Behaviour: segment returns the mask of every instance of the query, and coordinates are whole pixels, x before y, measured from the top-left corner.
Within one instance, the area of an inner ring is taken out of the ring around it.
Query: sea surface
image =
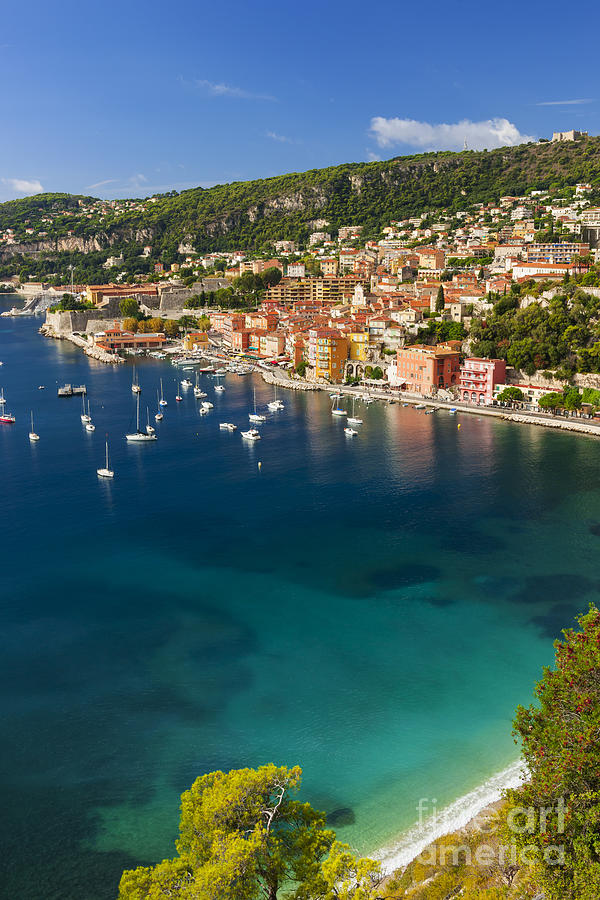
[[[115,368],[91,361],[69,343],[41,338],[38,319],[0,319],[0,383],[17,424],[0,426],[1,491],[0,776],[2,791],[0,897],[23,900],[108,900],[115,897],[121,870],[174,854],[180,793],[201,773],[273,762],[304,767],[303,795],[331,815],[340,837],[362,852],[402,852],[402,832],[414,827],[420,798],[439,810],[482,797],[519,759],[510,726],[516,704],[531,702],[534,682],[552,658],[552,641],[591,600],[600,601],[600,443],[593,438],[442,411],[430,415],[394,404],[360,405],[360,435],[348,440],[324,393],[282,392],[286,410],[270,415],[255,446],[217,428],[220,420],[246,425],[254,388],[261,408],[274,393],[259,377],[226,376],[226,393],[214,394],[214,379],[202,375],[202,384],[216,408],[201,418],[191,390],[176,404],[176,369],[151,359],[137,362],[143,413],[153,415],[161,376],[168,404],[154,445],[127,445],[123,435],[135,425],[131,362]],[[87,384],[96,431],[88,434],[80,423],[81,401],[57,398],[57,386],[66,382]],[[114,482],[97,478],[108,434]],[[32,408],[40,443],[27,440]]]

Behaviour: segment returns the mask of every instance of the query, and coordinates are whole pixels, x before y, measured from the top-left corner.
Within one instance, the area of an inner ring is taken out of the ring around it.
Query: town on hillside
[[[177,262],[151,261],[152,272],[132,276],[118,270],[123,256],[109,256],[103,265],[113,278],[106,284],[59,284],[22,280],[18,273],[4,280],[4,290],[17,290],[27,295],[26,313],[46,308],[45,334],[82,340],[108,361],[129,352],[155,352],[174,347],[195,354],[208,348],[284,368],[291,378],[319,385],[362,383],[416,396],[485,405],[506,401],[534,409],[551,393],[555,408],[600,408],[600,246],[600,207],[594,205],[598,191],[590,184],[582,183],[561,192],[532,190],[524,196],[507,196],[457,212],[444,210],[389,222],[376,239],[363,239],[361,226],[349,224],[334,231],[326,220],[315,220],[306,245],[283,239],[274,241],[270,255],[243,250],[203,254],[181,243]],[[0,237],[5,243],[15,237],[9,228]],[[84,216],[98,212],[81,201]],[[151,246],[142,246],[140,256],[150,258]]]

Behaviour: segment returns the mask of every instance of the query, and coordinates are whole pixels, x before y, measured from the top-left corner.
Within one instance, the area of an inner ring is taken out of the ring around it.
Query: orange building
[[[308,355],[308,364],[314,368],[314,372],[316,380],[327,379],[333,382],[342,382],[346,361],[348,357],[348,339],[335,329],[327,328],[314,328],[309,330]]]
[[[458,349],[447,344],[434,346],[414,345],[397,349],[395,365],[390,366],[389,376],[390,384],[411,392],[423,394],[432,394],[439,388],[443,389],[458,385],[460,374],[460,353]]]

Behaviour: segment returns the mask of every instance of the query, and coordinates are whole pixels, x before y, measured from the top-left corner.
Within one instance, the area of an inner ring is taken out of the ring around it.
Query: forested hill
[[[270,178],[195,189],[160,196],[151,201],[141,201],[143,208],[119,209],[93,216],[59,216],[46,229],[48,239],[65,236],[67,227],[74,236],[96,239],[96,245],[107,246],[138,239],[141,235],[159,251],[183,241],[202,251],[238,248],[260,248],[278,238],[305,240],[315,220],[326,219],[334,232],[340,225],[363,224],[366,234],[377,234],[390,220],[444,208],[457,212],[474,202],[491,201],[503,195],[520,195],[531,189],[551,188],[555,191],[585,180],[600,190],[600,136],[575,143],[551,143],[527,144],[490,151],[438,152],[367,163],[353,163]],[[90,200],[55,194],[0,204],[0,228],[13,227],[28,218],[30,225],[48,215],[49,205],[58,211]]]

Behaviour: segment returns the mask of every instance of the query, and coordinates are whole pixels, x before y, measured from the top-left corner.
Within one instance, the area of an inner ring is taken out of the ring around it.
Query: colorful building
[[[435,346],[414,345],[397,349],[396,360],[388,369],[388,378],[391,385],[415,393],[429,395],[440,389],[446,389],[458,385],[460,373],[460,351],[447,343]]]
[[[497,384],[506,382],[506,361],[499,359],[473,358],[466,358],[460,369],[460,379],[459,383],[461,399],[470,402],[475,402],[481,404],[491,404],[494,397],[494,391]]]
[[[309,330],[308,353],[308,363],[314,370],[314,376],[316,380],[328,379],[333,382],[342,382],[346,362],[348,355],[348,339],[335,329],[325,328],[315,328]]]

